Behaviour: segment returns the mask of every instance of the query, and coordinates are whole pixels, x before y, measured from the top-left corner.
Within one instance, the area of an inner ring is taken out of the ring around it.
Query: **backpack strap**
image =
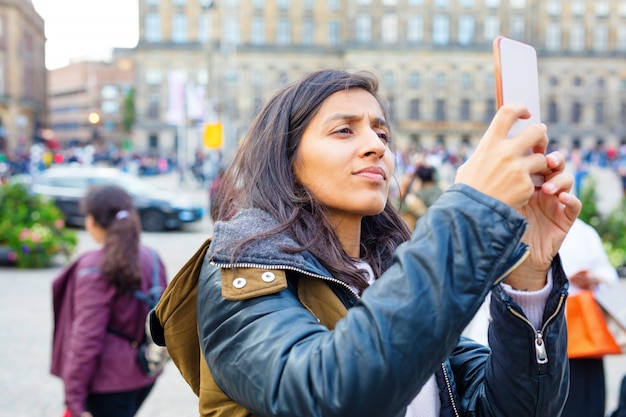
[[[157,304],[162,294],[164,289],[159,284],[159,262],[158,257],[156,253],[153,249],[149,249],[151,253],[152,259],[152,284],[151,288],[144,293],[138,290],[134,291],[134,295],[146,304],[150,308],[148,309],[153,309]]]

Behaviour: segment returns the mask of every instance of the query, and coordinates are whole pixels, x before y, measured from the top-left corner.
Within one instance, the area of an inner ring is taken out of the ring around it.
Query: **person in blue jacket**
[[[561,153],[544,154],[548,141],[546,125],[532,125],[511,140],[505,136],[516,119],[530,116],[523,104],[506,105],[499,110],[470,158],[459,168],[454,183],[426,212],[411,235],[390,200],[390,188],[394,179],[394,142],[384,102],[377,94],[377,79],[370,73],[331,69],[315,72],[277,92],[258,114],[220,186],[218,219],[198,282],[197,313],[201,351],[215,384],[213,393],[222,392],[219,403],[200,406],[202,416],[230,408],[230,416],[483,416],[500,417],[559,416],[568,392],[568,366],[563,308],[568,286],[557,251],[582,206],[570,191],[574,179],[564,171],[565,161]],[[490,290],[491,296],[490,348],[460,336]],[[535,188],[530,174],[544,174],[545,183]]]

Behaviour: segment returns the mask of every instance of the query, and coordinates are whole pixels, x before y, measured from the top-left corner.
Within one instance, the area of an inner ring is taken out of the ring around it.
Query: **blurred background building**
[[[78,62],[49,72],[49,86],[48,93],[50,113],[49,117],[51,129],[54,133],[55,139],[66,146],[78,146],[90,143],[104,151],[108,145],[120,148],[130,148],[130,128],[125,128],[124,119],[132,116],[124,105],[131,105],[134,99],[134,69],[131,59],[119,57],[113,62]]]
[[[47,124],[45,48],[44,22],[29,1],[21,0],[0,0],[0,153],[41,140],[39,129]]]
[[[542,119],[549,125],[550,139],[565,146],[594,146],[598,143],[620,144],[626,137],[626,0],[139,0],[139,39],[136,48],[116,49],[109,70],[100,63],[51,71],[49,86],[50,116],[52,130],[63,141],[99,139],[119,145],[124,130],[107,128],[132,123],[128,141],[134,150],[183,155],[189,160],[203,145],[203,124],[216,121],[223,125],[225,151],[234,148],[263,102],[280,87],[316,69],[332,67],[370,70],[380,77],[382,94],[388,101],[395,140],[399,147],[418,147],[474,145],[495,113],[492,42],[499,34],[532,44],[538,50]],[[14,46],[20,57],[19,77],[28,77],[26,49],[16,45],[29,45],[40,71],[43,64],[42,26],[28,0],[0,1],[2,21],[0,52],[5,70],[1,93],[4,101],[29,102],[27,82],[7,82],[9,44]],[[118,101],[117,113],[103,93],[112,93],[111,85],[119,92],[118,99],[132,89],[134,113],[130,119]],[[45,117],[17,109],[0,114],[6,133],[18,114],[26,114],[30,128]],[[119,71],[120,61],[133,72],[132,78],[102,80],[102,71]],[[11,18],[21,23],[19,31],[9,31],[5,20]],[[86,118],[96,112],[101,118],[96,131]],[[71,94],[69,81],[92,92]],[[7,94],[8,86],[21,86],[22,92]],[[77,128],[76,135],[65,135],[68,126]],[[32,90],[38,94],[45,79]],[[81,111],[64,111],[72,107]]]

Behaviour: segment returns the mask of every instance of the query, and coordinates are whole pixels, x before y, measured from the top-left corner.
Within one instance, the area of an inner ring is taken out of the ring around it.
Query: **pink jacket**
[[[65,402],[72,416],[79,416],[84,410],[85,399],[89,393],[107,393],[133,390],[153,384],[157,377],[147,377],[138,366],[136,360],[137,350],[128,341],[106,330],[112,328],[138,340],[143,340],[145,332],[144,321],[149,308],[132,293],[121,295],[99,274],[98,268],[104,255],[103,248],[85,254],[63,270],[53,283],[54,329],[51,369],[51,373],[63,379],[65,390]],[[143,275],[141,291],[145,293],[152,285],[152,254],[149,248],[143,246],[139,249]],[[159,283],[164,289],[168,283],[163,263],[159,258]]]

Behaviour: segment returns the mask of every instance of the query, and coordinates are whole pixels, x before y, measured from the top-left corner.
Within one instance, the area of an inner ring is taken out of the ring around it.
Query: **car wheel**
[[[162,231],[165,229],[165,215],[157,210],[148,210],[141,213],[141,223],[143,231],[149,231],[153,232]]]

